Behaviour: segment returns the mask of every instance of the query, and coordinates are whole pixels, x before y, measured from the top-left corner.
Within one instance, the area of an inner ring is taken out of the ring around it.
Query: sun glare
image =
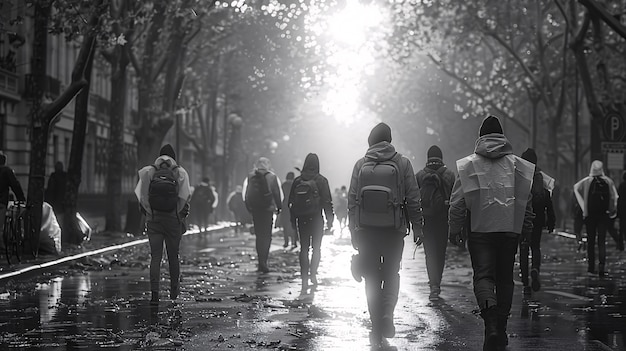
[[[357,0],[348,0],[344,8],[327,19],[324,34],[333,49],[327,60],[332,72],[326,77],[327,87],[327,92],[322,103],[324,113],[332,117],[340,123],[349,124],[356,120],[365,113],[360,104],[360,96],[362,88],[362,77],[373,70],[377,48],[379,49],[386,28],[384,12],[382,8],[374,3],[366,4],[361,3]]]

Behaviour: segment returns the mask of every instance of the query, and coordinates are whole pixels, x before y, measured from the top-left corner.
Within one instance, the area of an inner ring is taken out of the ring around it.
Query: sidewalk
[[[3,253],[1,253],[0,266],[0,281],[22,274],[49,267],[66,262],[80,259],[82,258],[141,244],[148,242],[147,236],[133,236],[132,234],[120,232],[98,232],[91,236],[90,241],[85,241],[82,245],[78,246],[65,247],[59,255],[40,255],[35,259],[29,253],[24,253],[20,263],[16,264],[8,265]],[[228,222],[224,222],[210,226],[206,232],[217,232],[224,229],[229,229],[232,224]],[[184,235],[192,235],[200,233],[197,229],[190,229]]]

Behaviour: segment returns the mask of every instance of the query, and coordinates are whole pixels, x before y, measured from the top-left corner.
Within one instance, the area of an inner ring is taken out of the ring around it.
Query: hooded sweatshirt
[[[370,160],[377,161],[381,161],[388,160],[394,157],[397,153],[393,145],[387,141],[381,141],[369,147],[364,157],[358,160],[353,169],[348,195],[348,205],[349,227],[351,232],[355,233],[357,210],[358,210],[357,197],[358,178],[361,168],[365,162]],[[409,159],[401,155],[398,158],[398,168],[404,180],[404,198],[409,220],[414,226],[422,227],[422,215],[420,201],[420,193],[414,173],[412,165]],[[397,231],[402,234],[406,234],[406,226],[404,223]]]
[[[153,213],[148,200],[148,193],[150,181],[155,173],[155,169],[152,165],[148,165],[138,171],[139,180],[135,189],[135,194],[139,200],[140,204],[147,213],[148,219],[152,218]],[[175,171],[178,175],[178,197],[177,212],[171,215],[178,218],[178,214],[185,206],[189,202],[191,195],[191,190],[188,173],[182,166],[178,166]],[[166,163],[171,167],[177,166],[175,159],[167,155],[161,155],[155,160],[154,165],[158,168],[164,163]]]
[[[574,185],[574,194],[579,205],[583,210],[583,217],[587,217],[589,213],[588,208],[588,195],[591,182],[596,175],[600,177],[609,184],[610,193],[611,197],[609,203],[609,207],[608,211],[612,217],[615,213],[617,208],[618,193],[613,181],[604,174],[603,163],[598,160],[594,160],[591,165],[589,176],[582,179]]]
[[[475,153],[457,161],[458,175],[453,188],[450,203],[449,217],[450,233],[460,233],[465,222],[466,210],[471,212],[471,232],[496,233],[530,234],[532,230],[532,220],[534,216],[530,200],[532,196],[530,192],[535,166],[531,163],[513,154],[511,145],[503,134],[493,133],[481,136],[476,140]]]
[[[324,213],[328,227],[331,228],[334,221],[334,214],[333,210],[332,197],[328,181],[324,176],[319,173],[320,168],[318,155],[314,153],[310,153],[306,156],[301,175],[294,179],[289,196],[289,208],[294,200],[295,194],[293,190],[301,180],[315,180],[319,192],[321,209]],[[292,212],[291,214],[291,220],[292,224],[295,224],[295,218]],[[321,216],[321,210],[319,215]]]
[[[254,169],[244,181],[242,189],[245,203],[248,198],[248,179],[258,173],[263,174],[268,184],[268,188],[272,195],[273,201],[269,207],[263,210],[269,212],[280,211],[282,208],[282,202],[283,196],[278,177],[271,171],[271,164],[269,159],[265,157],[260,157],[255,163]]]

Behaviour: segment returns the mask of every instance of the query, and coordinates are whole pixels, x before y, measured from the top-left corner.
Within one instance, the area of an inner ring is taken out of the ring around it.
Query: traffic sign
[[[624,121],[621,115],[620,115],[615,112],[610,112],[605,115],[603,122],[603,130],[604,136],[606,141],[618,142],[623,140],[623,139],[626,134],[626,126],[624,125]]]

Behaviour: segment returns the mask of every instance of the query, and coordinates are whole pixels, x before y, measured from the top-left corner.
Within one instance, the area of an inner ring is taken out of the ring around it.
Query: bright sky
[[[316,22],[311,25],[311,29],[318,34],[326,38],[333,49],[332,54],[326,59],[331,68],[326,78],[327,84],[327,92],[322,102],[322,108],[325,113],[340,122],[349,125],[361,117],[365,112],[360,106],[361,81],[364,76],[373,71],[373,66],[377,49],[376,45],[381,45],[384,29],[391,26],[385,26],[385,18],[384,11],[373,2],[367,5],[355,0],[347,0],[346,5],[342,10],[324,19],[318,17]]]

